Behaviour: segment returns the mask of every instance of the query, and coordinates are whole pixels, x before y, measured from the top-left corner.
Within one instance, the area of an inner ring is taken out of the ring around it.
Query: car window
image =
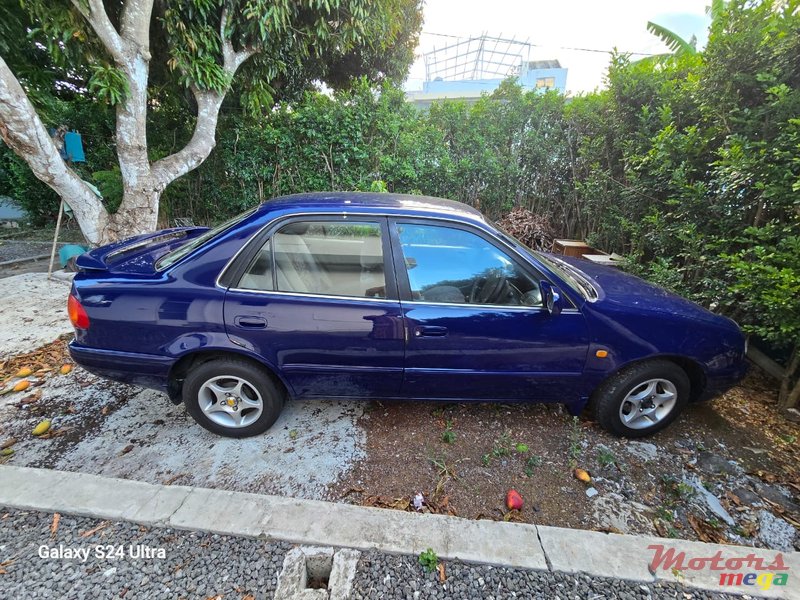
[[[413,299],[441,303],[499,305],[542,306],[542,301],[539,283],[533,279],[507,254],[480,236],[461,229],[444,226],[400,223],[397,227]]]
[[[162,270],[171,266],[192,252],[206,243],[232,228],[255,212],[258,208],[252,208],[207,231],[160,258],[155,265],[157,269]]]
[[[279,229],[256,255],[240,280],[238,287],[244,289],[273,290],[311,294],[359,297],[386,298],[386,289],[381,232],[379,223],[330,221],[295,221]]]

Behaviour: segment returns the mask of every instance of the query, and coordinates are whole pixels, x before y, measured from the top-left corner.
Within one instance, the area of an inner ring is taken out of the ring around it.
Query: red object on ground
[[[520,494],[514,489],[510,489],[507,494],[506,501],[507,508],[510,510],[521,510],[523,504],[523,500]]]

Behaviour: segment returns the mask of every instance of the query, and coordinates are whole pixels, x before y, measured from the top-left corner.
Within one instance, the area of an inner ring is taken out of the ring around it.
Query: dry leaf
[[[130,452],[134,449],[134,445],[132,444],[130,444],[128,445],[122,449],[121,454],[126,454]]]
[[[737,506],[741,506],[742,502],[740,498],[735,494],[729,490],[726,490],[726,497]]]
[[[719,543],[727,543],[725,536],[719,531],[707,522],[693,515],[689,515],[687,519],[700,540],[704,542]]]
[[[90,537],[110,524],[110,521],[103,521],[97,526],[89,530],[80,533],[79,535],[84,538]]]
[[[55,538],[59,525],[61,516],[60,513],[54,513],[52,523],[50,528],[51,538]]]
[[[173,476],[166,481],[165,481],[164,485],[170,485],[179,479],[186,476],[186,474],[184,473],[180,473]]]
[[[439,579],[440,583],[445,583],[446,579],[445,564],[440,562],[437,566],[437,570],[439,575]]]

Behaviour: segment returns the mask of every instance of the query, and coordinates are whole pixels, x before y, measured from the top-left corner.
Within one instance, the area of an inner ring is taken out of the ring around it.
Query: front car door
[[[282,375],[296,396],[352,397],[397,396],[401,386],[404,349],[402,315],[391,268],[387,269],[386,256],[391,256],[387,220],[382,217],[319,216],[288,219],[260,234],[240,270],[225,296],[224,317],[227,332],[233,342],[259,355]]]
[[[395,263],[407,338],[403,394],[408,397],[537,400],[569,402],[576,401],[588,350],[588,332],[583,315],[574,307],[567,307],[557,316],[552,316],[543,306],[539,283],[545,277],[497,240],[477,229],[450,222],[396,219],[390,221],[395,251]]]

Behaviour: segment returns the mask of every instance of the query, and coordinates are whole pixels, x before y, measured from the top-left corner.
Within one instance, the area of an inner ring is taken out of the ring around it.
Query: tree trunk
[[[779,394],[779,407],[784,409],[800,407],[800,342],[795,344],[789,361],[785,369]]]
[[[76,174],[66,164],[15,76],[0,56],[0,136],[10,148],[28,164],[35,176],[54,190],[71,208],[86,239],[91,243],[99,243],[108,218],[108,215],[100,197]]]
[[[98,244],[104,244],[142,233],[156,230],[158,221],[158,209],[161,192],[152,187],[148,189],[125,189],[123,195],[123,201],[118,211],[110,215]]]
[[[192,90],[197,102],[197,118],[193,136],[184,148],[151,164],[148,157],[146,132],[150,51],[149,32],[153,0],[124,0],[119,32],[107,15],[102,0],[71,0],[72,4],[90,24],[119,69],[125,74],[128,86],[124,100],[117,107],[116,142],[123,187],[123,200],[117,212],[109,216],[99,196],[65,164],[20,83],[0,57],[0,136],[30,167],[36,176],[57,192],[73,211],[85,237],[91,244],[103,244],[136,234],[155,230],[158,224],[159,202],[163,190],[173,181],[198,167],[214,148],[218,114],[225,95],[225,90]],[[223,68],[229,79],[233,79],[237,69],[257,51],[250,46],[236,51],[229,37],[227,9],[222,9],[220,33]]]

